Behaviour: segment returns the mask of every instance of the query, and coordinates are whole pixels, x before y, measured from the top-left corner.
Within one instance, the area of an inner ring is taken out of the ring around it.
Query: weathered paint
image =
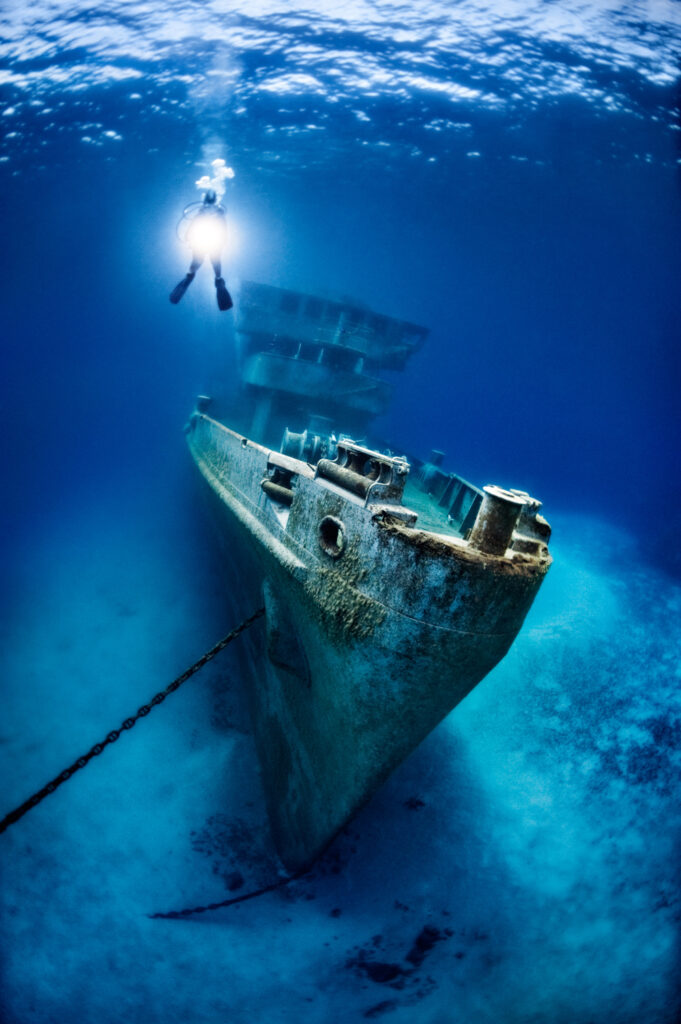
[[[517,634],[551,561],[544,545],[538,556],[510,549],[498,556],[481,552],[460,538],[431,533],[408,525],[413,516],[400,505],[374,504],[329,478],[318,475],[305,463],[259,446],[204,415],[194,414],[188,435],[190,449],[212,493],[220,527],[229,543],[249,548],[266,606],[267,641],[249,679],[249,702],[273,833],[282,861],[293,870],[309,864],[395,768],[504,655]],[[264,491],[261,485],[275,467],[290,474],[290,506],[276,500],[276,490]],[[340,552],[320,542],[320,524],[328,519],[343,528]]]

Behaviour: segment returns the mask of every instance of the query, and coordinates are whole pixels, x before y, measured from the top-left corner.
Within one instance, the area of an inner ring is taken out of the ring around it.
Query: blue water
[[[237,298],[240,279],[347,294],[432,329],[428,342],[397,381],[395,403],[376,428],[399,448],[448,451],[448,466],[475,482],[520,487],[539,497],[554,528],[554,566],[512,652],[391,779],[307,881],[259,900],[189,921],[151,921],[148,912],[212,902],[272,880],[277,875],[232,651],[1,838],[2,864],[2,1023],[385,1021],[433,1024],[670,1024],[679,1018],[681,700],[678,477],[681,230],[680,9],[676,0],[641,3],[339,3],[130,2],[89,5],[37,1],[0,12],[0,186],[5,244],[0,288],[3,351],[2,540],[2,813],[19,803],[189,664],[230,628],[222,601],[226,580],[197,502],[181,429],[194,398],[221,368],[233,373],[231,314],[219,314],[207,269],[177,308],[166,299],[188,262],[174,225],[212,159],[223,156],[236,172],[226,195],[235,242],[224,272]],[[425,926],[437,939],[420,959],[412,951]]]

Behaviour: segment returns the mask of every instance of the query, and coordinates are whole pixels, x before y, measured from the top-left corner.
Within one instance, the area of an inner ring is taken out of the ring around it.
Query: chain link
[[[95,744],[88,752],[80,757],[69,767],[65,769],[51,781],[22,804],[4,817],[0,823],[0,833],[5,831],[28,812],[65,782],[69,780],[75,772],[86,766],[93,758],[100,755],[106,747],[119,739],[121,732],[130,730],[140,718],[146,717],[153,707],[160,705],[165,699],[218,654],[234,639],[264,614],[265,608],[260,608],[228,634],[189,668],[153,697],[148,704],[143,704],[133,716],[125,719],[119,728],[109,732],[104,740]]]

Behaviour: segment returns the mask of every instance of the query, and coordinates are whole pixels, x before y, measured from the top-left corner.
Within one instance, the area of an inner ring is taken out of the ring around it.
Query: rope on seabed
[[[220,902],[174,911],[152,913],[147,915],[150,919],[179,919],[198,914],[219,909],[250,900],[294,882],[309,873],[311,869],[307,868],[299,871],[283,879],[237,897],[228,898]]]
[[[149,703],[141,706],[135,715],[124,720],[119,729],[115,729],[109,733],[104,740],[94,745],[87,754],[83,755],[46,785],[18,807],[5,816],[0,823],[0,833],[5,831],[49,795],[97,756],[109,745],[117,740],[123,731],[129,731],[139,719],[149,714],[153,707],[162,703],[166,698],[219,653],[233,640],[264,614],[265,610],[262,606],[255,613],[245,620],[208,651],[194,664],[151,699]]]

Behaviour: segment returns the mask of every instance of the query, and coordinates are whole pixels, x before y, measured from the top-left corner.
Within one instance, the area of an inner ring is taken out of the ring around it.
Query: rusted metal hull
[[[461,540],[419,530],[403,506],[375,504],[300,461],[272,452],[199,413],[193,415],[188,431],[189,447],[209,490],[226,543],[241,545],[250,552],[252,567],[244,590],[262,589],[266,610],[266,640],[250,662],[249,703],[273,834],[281,859],[290,870],[308,866],[397,766],[503,657],[519,630],[550,563],[548,556],[536,558],[510,552],[500,556],[480,552]],[[271,485],[273,469],[286,482]],[[241,581],[230,581],[237,596]]]

